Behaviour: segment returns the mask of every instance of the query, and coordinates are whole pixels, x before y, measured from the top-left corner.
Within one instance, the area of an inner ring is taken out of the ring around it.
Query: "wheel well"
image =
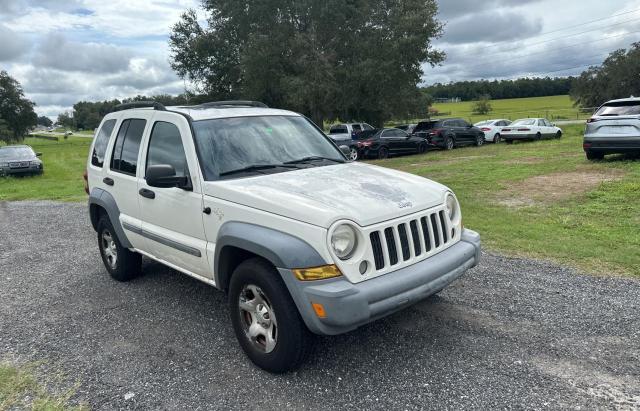
[[[101,206],[96,204],[90,204],[89,212],[91,223],[95,231],[96,230],[97,230],[98,221],[99,221],[103,214],[104,215],[108,215],[107,211]]]
[[[273,264],[266,259],[256,254],[241,248],[233,246],[225,246],[220,252],[217,257],[219,262],[217,266],[216,276],[217,286],[220,289],[227,292],[231,277],[235,269],[243,262],[249,259],[255,258],[259,258],[270,264]]]

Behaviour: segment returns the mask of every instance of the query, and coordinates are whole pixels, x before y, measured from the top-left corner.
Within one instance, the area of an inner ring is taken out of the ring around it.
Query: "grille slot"
[[[438,223],[436,219],[436,215],[435,213],[430,215],[431,225],[432,230],[435,244],[435,248],[439,247],[441,243],[441,233],[439,229],[438,228]]]
[[[410,254],[409,241],[407,234],[406,225],[401,223],[398,227],[403,259],[406,261],[410,258]]]
[[[395,239],[392,227],[387,227],[384,231],[389,257],[390,265],[394,265],[398,263],[398,257]]]
[[[421,243],[416,220],[412,220],[410,223],[410,228],[414,246],[414,252],[415,256],[419,256],[422,252],[421,247]]]
[[[429,252],[432,248],[432,244],[431,237],[428,225],[427,218],[423,217],[420,219],[424,238],[425,239],[425,243],[426,251]]]
[[[443,236],[443,241],[445,244],[449,241],[448,240],[449,235],[445,218],[445,213],[443,210],[439,212],[439,214],[441,225],[441,229]]]
[[[376,270],[381,270],[384,266],[384,257],[382,245],[379,231],[374,231],[370,235]]]

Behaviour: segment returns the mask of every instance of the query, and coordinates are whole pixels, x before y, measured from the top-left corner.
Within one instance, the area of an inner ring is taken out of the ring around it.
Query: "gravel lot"
[[[299,372],[277,377],[255,368],[241,352],[231,329],[224,295],[208,286],[153,262],[145,261],[144,276],[125,285],[112,281],[104,271],[84,204],[66,204],[47,202],[0,202],[0,357],[20,362],[39,361],[81,383],[74,400],[87,402],[94,409],[136,408],[140,409],[285,408],[304,409],[528,408],[640,408],[640,282],[632,279],[590,277],[550,263],[485,254],[482,264],[437,297],[341,337],[319,338],[314,357]]]

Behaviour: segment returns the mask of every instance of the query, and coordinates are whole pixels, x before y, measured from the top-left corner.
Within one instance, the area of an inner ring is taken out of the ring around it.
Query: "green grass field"
[[[486,248],[508,254],[550,259],[599,274],[627,274],[640,276],[640,185],[640,161],[613,155],[603,162],[591,163],[585,159],[581,147],[582,125],[565,126],[563,139],[526,143],[490,145],[457,149],[449,152],[437,151],[373,162],[381,165],[417,174],[446,184],[455,191],[462,204],[465,225],[480,232]],[[0,178],[0,200],[45,199],[68,201],[85,201],[82,176],[90,142],[89,138],[71,137],[57,142],[29,138],[25,142],[44,154],[45,174],[39,177],[15,178]]]
[[[545,117],[552,121],[561,120],[570,120],[585,119],[589,117],[591,113],[580,113],[578,109],[574,107],[568,95],[561,95],[557,96],[512,99],[493,100],[490,102],[493,109],[488,115],[476,115],[472,114],[473,101],[468,101],[456,103],[446,103],[434,104],[433,108],[442,113],[452,113],[450,114],[444,114],[439,117],[461,117],[473,123],[486,119],[503,118],[514,120],[519,118],[534,117]]]

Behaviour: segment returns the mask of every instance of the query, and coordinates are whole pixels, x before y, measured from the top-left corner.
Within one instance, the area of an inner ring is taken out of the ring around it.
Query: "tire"
[[[140,254],[133,252],[122,246],[108,217],[104,214],[98,222],[97,229],[98,246],[105,267],[113,279],[122,282],[128,281],[140,275],[142,258]]]
[[[477,135],[475,145],[478,147],[482,146],[484,143],[485,138],[484,137],[483,135]]]
[[[535,141],[540,141],[542,138],[542,136],[540,132],[538,132],[535,137]]]
[[[380,147],[378,150],[378,159],[385,159],[389,157],[389,153],[387,148],[385,147]]]
[[[562,136],[562,132],[560,131],[558,131],[555,136],[556,139],[560,139]]]
[[[350,150],[349,159],[352,161],[356,161],[358,158],[358,152],[356,148],[355,147],[351,147]]]
[[[506,144],[513,144],[513,140],[510,139],[506,139],[504,140]]]
[[[417,152],[419,154],[424,154],[426,150],[426,145],[425,143],[421,143],[418,145]]]
[[[229,288],[229,310],[234,331],[241,347],[252,362],[259,367],[272,373],[282,373],[296,369],[306,360],[312,348],[313,336],[304,323],[283,281],[274,267],[262,259],[256,258],[244,261],[233,272]],[[253,327],[255,336],[249,335]]]
[[[452,150],[455,146],[455,142],[453,138],[449,136],[445,138],[445,144],[444,149],[447,150]]]
[[[496,133],[493,139],[493,143],[496,144],[500,143],[501,139],[501,137],[499,133]]]
[[[591,161],[600,161],[604,159],[604,155],[603,153],[588,151],[586,153],[586,158]]]

